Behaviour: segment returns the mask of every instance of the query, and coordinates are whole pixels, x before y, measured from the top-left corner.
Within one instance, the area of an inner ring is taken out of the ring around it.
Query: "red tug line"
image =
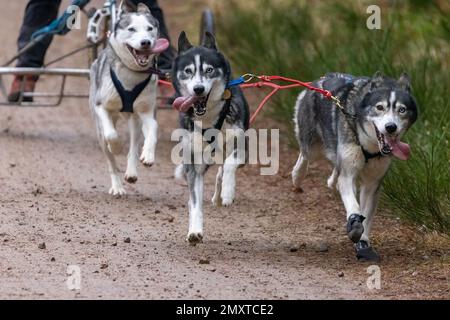
[[[268,76],[264,75],[258,76],[251,74],[246,74],[240,77],[241,80],[240,87],[244,89],[247,88],[256,88],[269,87],[273,89],[260,103],[254,112],[251,116],[250,120],[250,124],[252,124],[256,118],[258,114],[269,100],[273,96],[280,90],[290,89],[300,87],[304,87],[310,90],[316,91],[324,96],[329,99],[331,99],[335,102],[338,107],[343,108],[340,104],[339,99],[332,95],[330,91],[312,86],[310,82],[303,82],[299,80],[294,79],[281,76]],[[163,80],[159,80],[159,84],[172,87],[172,83],[168,81]],[[283,85],[273,82],[275,81],[281,81],[291,83]],[[253,79],[258,79],[258,81],[250,83]]]

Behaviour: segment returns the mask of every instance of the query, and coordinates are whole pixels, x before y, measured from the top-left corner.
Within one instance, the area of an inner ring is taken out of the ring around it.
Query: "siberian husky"
[[[135,12],[122,3],[117,24],[109,37],[108,46],[100,54],[98,58],[92,65],[90,75],[91,80],[89,101],[96,123],[100,145],[107,158],[107,162],[112,184],[109,193],[116,196],[124,195],[126,192],[123,186],[116,163],[114,155],[121,151],[121,141],[115,126],[121,114],[128,122],[130,133],[130,144],[125,180],[130,183],[137,182],[137,168],[139,160],[146,166],[151,166],[155,159],[155,148],[157,140],[157,123],[155,118],[157,86],[158,76],[150,70],[156,70],[156,55],[166,50],[169,45],[167,40],[159,37],[158,22],[151,14],[149,8],[140,2]],[[144,143],[140,157],[138,155],[140,129],[145,137]]]
[[[212,142],[213,137],[206,138],[210,129],[227,132],[226,138],[228,142],[235,139],[242,141],[245,132],[249,126],[249,111],[248,106],[240,87],[226,88],[231,76],[231,71],[229,63],[222,53],[218,51],[214,36],[207,31],[201,46],[192,46],[183,31],[179,36],[178,45],[179,54],[174,62],[172,80],[178,96],[172,105],[180,111],[180,124],[187,132],[183,139],[183,144],[187,146],[184,151],[189,152],[189,158],[196,158],[195,149],[201,153],[200,159],[203,159],[204,151],[216,147],[216,152],[223,151],[224,159],[223,166],[219,167],[216,179],[215,193],[212,199],[213,205],[220,206],[228,206],[233,203],[235,196],[235,174],[238,167],[246,162],[246,156],[245,147],[234,145],[226,150]],[[204,175],[211,164],[207,162],[197,163],[184,163],[176,168],[176,176],[186,178],[190,194],[189,201],[189,228],[187,239],[192,245],[203,240],[203,193]],[[201,146],[197,148],[194,145]]]
[[[410,91],[410,79],[405,73],[397,80],[388,78],[378,72],[371,78],[338,73],[331,73],[312,83],[317,87],[329,90],[340,99],[343,106],[342,111],[329,100],[314,92],[305,91],[300,94],[297,101],[294,118],[297,136],[300,147],[300,154],[292,173],[293,185],[299,187],[306,174],[309,162],[314,160],[319,153],[324,153],[334,166],[333,172],[328,180],[328,187],[338,189],[345,207],[347,219],[347,234],[355,244],[358,259],[376,261],[380,258],[370,244],[369,235],[374,214],[376,210],[381,183],[394,157],[406,161],[410,155],[410,148],[408,144],[401,142],[401,138],[416,120],[418,115],[416,103]],[[360,181],[359,202],[357,198],[357,180]]]

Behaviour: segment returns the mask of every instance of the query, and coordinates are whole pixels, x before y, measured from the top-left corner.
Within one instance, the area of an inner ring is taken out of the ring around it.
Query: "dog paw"
[[[362,240],[355,244],[356,256],[359,262],[378,262],[380,261],[380,257],[377,252],[373,249],[373,247],[369,245],[366,241]]]
[[[131,184],[132,184],[136,183],[138,179],[137,175],[129,174],[125,174],[124,178],[126,182],[127,182]]]
[[[304,190],[300,187],[292,187],[292,192],[299,193],[304,193]]]
[[[199,243],[202,243],[203,241],[203,236],[202,232],[189,232],[186,240],[190,243],[189,244],[194,246]]]
[[[227,207],[232,205],[235,199],[235,192],[234,188],[230,188],[226,187],[228,188],[223,188],[221,194],[221,201],[223,206]]]
[[[121,186],[114,186],[110,188],[109,193],[110,194],[114,196],[119,197],[125,195],[126,193],[125,189]]]
[[[142,154],[140,158],[140,160],[143,165],[147,167],[149,167],[153,166],[154,162],[154,157],[149,156]]]
[[[292,173],[292,181],[294,188],[299,189],[297,190],[302,190],[301,185],[300,187],[301,183],[301,180],[298,174]]]
[[[231,206],[234,202],[234,197],[222,197],[222,201],[221,201],[223,206],[227,207]]]
[[[365,217],[359,214],[351,214],[348,219],[347,222],[347,233],[350,239],[355,243],[357,243],[360,239],[364,231],[363,222],[365,219]]]

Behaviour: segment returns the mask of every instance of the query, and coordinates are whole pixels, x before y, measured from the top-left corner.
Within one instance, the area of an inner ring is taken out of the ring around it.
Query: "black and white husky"
[[[172,105],[180,111],[180,123],[187,133],[183,138],[184,152],[190,152],[189,158],[204,159],[203,155],[210,152],[211,148],[215,148],[215,152],[223,151],[224,159],[223,167],[219,167],[216,179],[215,191],[212,201],[215,206],[228,206],[233,203],[235,196],[235,174],[238,167],[245,163],[246,152],[233,142],[233,147],[226,149],[210,141],[214,139],[214,135],[210,136],[211,130],[227,131],[226,139],[242,141],[243,136],[249,125],[249,114],[248,105],[239,87],[226,88],[231,76],[230,65],[222,53],[217,50],[215,39],[213,35],[207,32],[204,38],[204,43],[200,46],[193,47],[183,31],[178,39],[178,48],[179,54],[174,63],[172,78],[178,97]],[[192,245],[203,240],[203,193],[204,175],[211,164],[210,160],[199,163],[185,161],[176,169],[176,176],[185,178],[189,188],[189,229],[187,239]],[[199,158],[195,153],[201,153]]]
[[[417,119],[418,113],[415,101],[410,92],[410,79],[405,73],[397,80],[385,77],[379,72],[372,77],[359,77],[338,73],[330,73],[312,84],[317,87],[329,90],[342,101],[343,110],[341,110],[330,101],[319,94],[311,91],[304,91],[299,96],[296,104],[295,119],[296,133],[300,147],[300,154],[292,173],[293,184],[298,188],[306,174],[309,162],[314,160],[321,152],[335,165],[333,171],[328,181],[328,187],[338,189],[347,212],[347,234],[355,244],[358,259],[377,261],[379,256],[370,245],[369,235],[374,214],[376,210],[381,183],[394,157],[404,160],[408,159],[410,152],[409,146],[399,140]],[[356,180],[360,181],[359,202],[357,198]]]
[[[122,195],[126,193],[119,174],[114,155],[121,151],[121,142],[115,125],[121,114],[128,121],[130,133],[130,145],[125,180],[130,183],[137,182],[137,167],[139,160],[146,166],[151,166],[155,159],[155,148],[157,140],[157,123],[155,118],[157,87],[158,76],[149,70],[155,70],[155,56],[167,49],[169,42],[165,39],[159,38],[158,21],[152,16],[148,7],[140,3],[134,12],[125,5],[121,6],[118,22],[109,38],[108,45],[100,54],[98,58],[91,67],[90,104],[96,123],[99,140],[102,149],[106,156],[112,185],[109,192],[113,195]],[[145,138],[142,152],[139,159],[138,147],[141,129]]]

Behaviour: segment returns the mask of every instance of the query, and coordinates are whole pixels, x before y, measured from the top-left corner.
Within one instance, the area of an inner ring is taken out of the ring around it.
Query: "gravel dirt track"
[[[326,188],[326,178],[330,169],[326,163],[313,167],[301,193],[292,191],[289,170],[295,161],[296,149],[281,148],[280,174],[273,176],[259,176],[259,167],[252,165],[239,170],[237,177],[237,201],[229,208],[213,208],[210,202],[216,168],[207,174],[205,193],[205,243],[192,247],[185,242],[188,220],[186,186],[174,180],[170,152],[173,145],[169,136],[178,123],[175,111],[161,110],[158,115],[160,125],[156,164],[151,168],[140,167],[138,183],[126,186],[129,195],[118,199],[107,194],[109,183],[105,159],[97,143],[94,126],[86,100],[66,99],[59,108],[0,108],[0,299],[92,298],[133,299],[263,299],[371,299],[450,298],[450,242],[437,235],[424,235],[379,211],[372,234],[374,243],[381,257],[381,290],[369,290],[366,285],[368,264],[355,262],[353,248],[344,231],[344,210],[337,196]],[[21,22],[25,0],[3,2],[0,14],[1,62],[15,53],[16,34]],[[199,19],[191,20],[187,13],[200,16],[201,1],[173,1],[161,1],[174,40],[181,29],[195,30]],[[47,57],[51,59],[84,43],[85,29],[55,39]],[[68,265],[79,265],[82,273],[82,288],[78,291],[67,290],[66,269]],[[59,66],[86,67],[86,56],[79,55]],[[87,92],[87,80],[70,80],[70,91]],[[55,81],[43,77],[38,87],[49,90],[54,87]],[[256,127],[278,127],[267,118],[256,122]],[[118,159],[121,169],[125,168],[125,150]],[[123,141],[127,141],[127,132],[121,123]]]

